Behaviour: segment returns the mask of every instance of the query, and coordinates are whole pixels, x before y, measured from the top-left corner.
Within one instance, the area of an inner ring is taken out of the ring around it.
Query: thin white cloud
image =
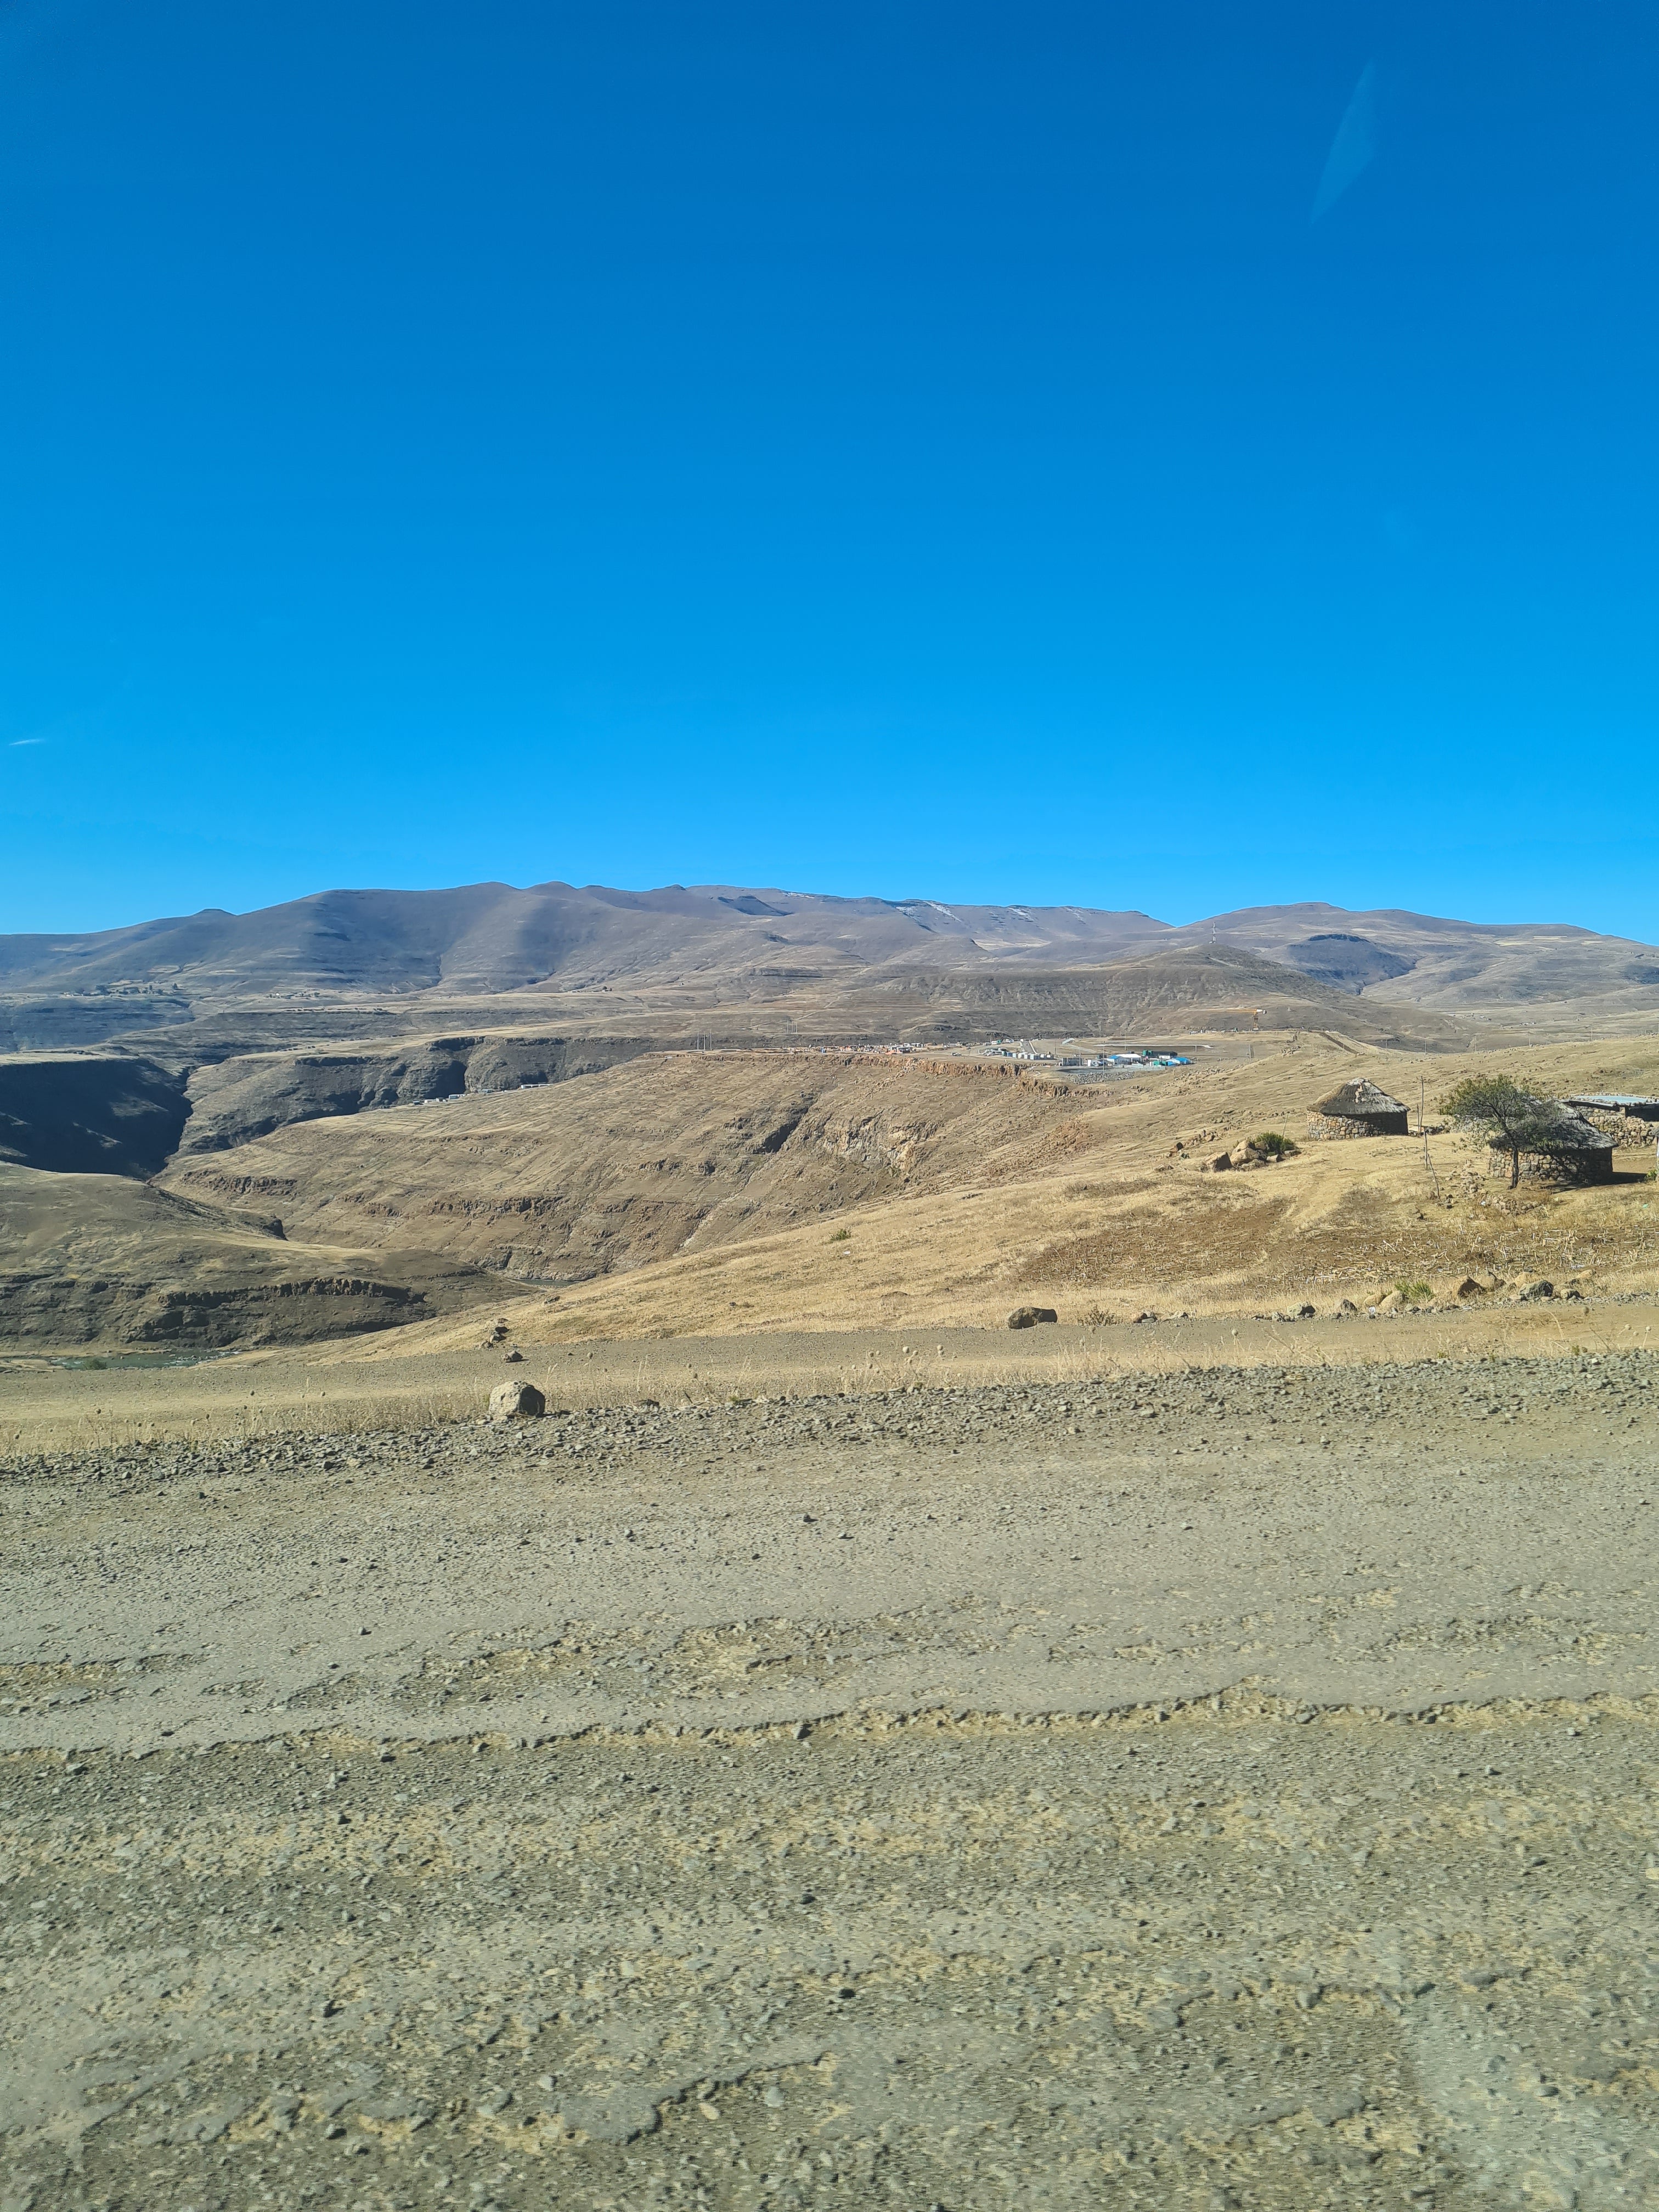
[[[1376,84],[1376,73],[1374,62],[1366,63],[1332,143],[1315,198],[1311,220],[1316,222],[1346,192],[1375,157],[1377,142]]]
[[[21,739],[9,741],[12,749],[44,744],[48,741],[40,738],[26,738]]]

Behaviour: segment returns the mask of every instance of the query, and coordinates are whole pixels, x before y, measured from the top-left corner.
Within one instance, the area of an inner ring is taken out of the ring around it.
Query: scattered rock
[[[1517,1293],[1517,1300],[1527,1302],[1541,1302],[1552,1299],[1555,1295],[1554,1285],[1547,1279],[1540,1279],[1522,1286]]]
[[[1024,1329],[1044,1323],[1056,1323],[1059,1317],[1055,1310],[1033,1306],[1017,1308],[1009,1314],[1006,1325],[1011,1329]]]
[[[1154,1311],[1148,1310],[1138,1313],[1134,1317],[1135,1324],[1156,1322],[1158,1317]]]
[[[517,1348],[507,1351],[504,1357],[504,1364],[522,1364],[523,1355]]]
[[[1230,1153],[1224,1151],[1203,1163],[1205,1170],[1210,1172],[1219,1172],[1230,1170],[1234,1165]]]
[[[1488,1295],[1488,1286],[1472,1276],[1466,1276],[1458,1285],[1454,1294],[1456,1298],[1460,1300]]]
[[[1334,1310],[1335,1315],[1339,1316],[1356,1315],[1358,1309],[1353,1301],[1345,1298],[1340,1301]]]
[[[1310,1303],[1303,1303],[1297,1310],[1296,1318],[1302,1320],[1308,1320],[1316,1317],[1316,1307]]]
[[[546,1411],[544,1394],[532,1383],[509,1381],[500,1383],[491,1393],[489,1404],[489,1417],[491,1421],[499,1422],[515,1419],[540,1418]]]

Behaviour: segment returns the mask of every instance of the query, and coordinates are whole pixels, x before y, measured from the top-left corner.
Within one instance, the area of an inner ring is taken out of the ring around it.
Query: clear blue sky
[[[730,879],[830,890],[1140,906],[1170,919],[1304,896],[1659,933],[1651,823],[1659,769],[1658,15],[1638,4],[1206,4],[981,0],[16,0],[0,10],[0,928],[91,927],[344,884]]]

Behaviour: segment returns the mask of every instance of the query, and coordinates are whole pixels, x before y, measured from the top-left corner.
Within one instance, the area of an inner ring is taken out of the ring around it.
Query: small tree
[[[1468,1078],[1441,1102],[1441,1109],[1454,1124],[1482,1133],[1492,1148],[1508,1152],[1510,1162],[1510,1189],[1518,1184],[1520,1158],[1524,1152],[1548,1151],[1560,1118],[1559,1107],[1527,1085],[1503,1074]]]

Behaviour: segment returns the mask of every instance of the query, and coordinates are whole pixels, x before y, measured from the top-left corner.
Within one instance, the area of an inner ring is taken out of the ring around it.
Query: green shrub
[[[1269,1158],[1278,1159],[1298,1155],[1299,1147],[1291,1138],[1283,1133],[1269,1130],[1259,1133],[1249,1140],[1252,1148]]]
[[[850,1239],[850,1231],[844,1227],[834,1231],[829,1241],[835,1243]]]
[[[1429,1302],[1432,1297],[1431,1285],[1425,1281],[1401,1279],[1393,1285],[1395,1291],[1404,1302],[1412,1304]]]

